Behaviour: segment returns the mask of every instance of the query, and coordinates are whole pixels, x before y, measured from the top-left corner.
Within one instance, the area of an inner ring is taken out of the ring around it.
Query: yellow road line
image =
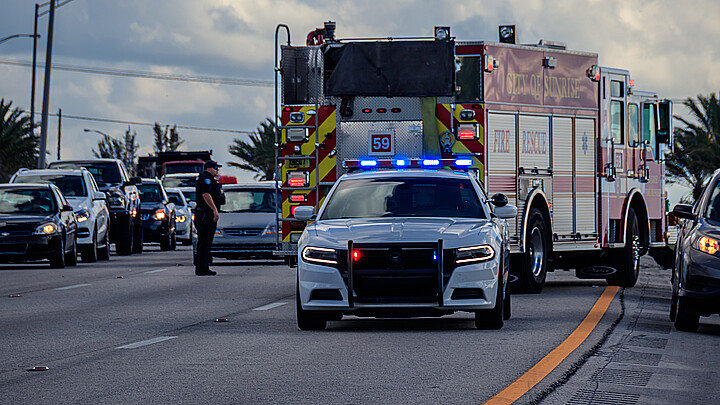
[[[521,397],[548,375],[552,371],[588,337],[602,318],[620,287],[615,286],[607,286],[603,292],[580,325],[558,346],[529,370],[503,390],[487,401],[485,405],[511,404]]]

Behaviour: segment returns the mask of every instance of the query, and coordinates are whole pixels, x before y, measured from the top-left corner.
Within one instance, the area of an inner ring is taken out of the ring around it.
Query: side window
[[[653,104],[644,104],[643,109],[643,135],[644,139],[649,145],[653,152],[653,156],[657,156],[657,152],[656,150],[657,146],[656,139],[656,115],[655,110],[656,106]]]
[[[623,102],[612,100],[610,106],[610,110],[611,118],[610,122],[611,128],[611,135],[613,140],[616,145],[622,145],[624,141],[623,126]]]
[[[632,147],[638,146],[640,142],[639,127],[639,108],[637,104],[630,104],[628,108],[628,117],[629,121],[628,136],[628,145]]]

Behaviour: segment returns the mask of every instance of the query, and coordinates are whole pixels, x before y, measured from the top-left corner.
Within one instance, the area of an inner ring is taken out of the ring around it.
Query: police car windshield
[[[271,213],[275,211],[275,189],[229,189],[224,191],[226,203],[220,207],[220,211],[229,213],[250,212],[264,212]]]
[[[73,198],[74,197],[84,197],[88,196],[83,177],[79,175],[19,175],[12,181],[15,183],[31,183],[54,184],[61,190],[65,197]]]
[[[486,218],[474,188],[469,180],[461,179],[431,178],[411,178],[352,179],[341,181],[328,203],[321,219],[393,217],[439,217]]]
[[[707,207],[706,218],[716,222],[720,222],[720,181],[718,181],[715,186],[713,190]]]

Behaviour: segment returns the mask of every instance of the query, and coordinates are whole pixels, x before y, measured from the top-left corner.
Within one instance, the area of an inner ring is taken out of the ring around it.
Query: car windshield
[[[180,207],[184,206],[181,194],[180,192],[174,192],[168,191],[166,192],[169,198],[171,198],[176,197],[174,198],[178,201],[174,204],[177,206],[181,206]]]
[[[184,191],[182,192],[188,202],[192,202],[196,201],[196,192],[194,191]]]
[[[187,187],[195,187],[197,180],[197,176],[192,177],[176,177],[166,178],[162,180],[164,187],[168,188]]]
[[[56,205],[52,193],[49,189],[0,189],[0,214],[46,214],[56,212]]]
[[[96,182],[100,185],[105,185],[121,183],[121,177],[117,166],[115,163],[107,162],[61,162],[57,163],[53,163],[49,166],[54,169],[79,169],[83,167],[87,168],[93,175]]]
[[[13,183],[31,183],[54,184],[59,188],[66,197],[84,197],[88,196],[83,177],[79,175],[19,175],[14,179]]]
[[[275,189],[231,189],[225,191],[225,195],[226,203],[220,207],[220,212],[275,212]]]
[[[715,186],[712,192],[708,205],[706,214],[706,218],[715,221],[720,222],[720,181],[718,181]]]
[[[340,183],[328,202],[321,219],[392,217],[446,217],[485,218],[485,213],[470,180],[463,179],[399,177],[397,178],[360,179],[345,180]]]
[[[201,163],[180,163],[168,164],[164,165],[163,170],[163,174],[182,173],[202,173],[203,171],[204,163],[200,162]]]
[[[147,202],[152,203],[162,202],[162,192],[158,184],[142,184],[137,187],[140,193],[140,201],[143,203]]]

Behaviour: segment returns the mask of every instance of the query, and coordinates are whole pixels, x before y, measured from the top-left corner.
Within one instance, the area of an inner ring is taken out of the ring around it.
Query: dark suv
[[[89,160],[68,160],[56,161],[49,164],[50,169],[77,169],[84,167],[91,172],[100,190],[105,192],[111,220],[110,229],[110,241],[116,244],[116,251],[118,255],[129,255],[133,252],[138,253],[142,252],[142,224],[140,216],[140,195],[136,186],[142,182],[139,177],[130,177],[122,161],[117,159],[93,159]]]
[[[144,239],[148,242],[159,242],[162,250],[174,250],[176,247],[176,221],[175,204],[171,202],[160,180],[144,178],[138,188],[140,192],[142,202],[140,210],[143,226]]]

